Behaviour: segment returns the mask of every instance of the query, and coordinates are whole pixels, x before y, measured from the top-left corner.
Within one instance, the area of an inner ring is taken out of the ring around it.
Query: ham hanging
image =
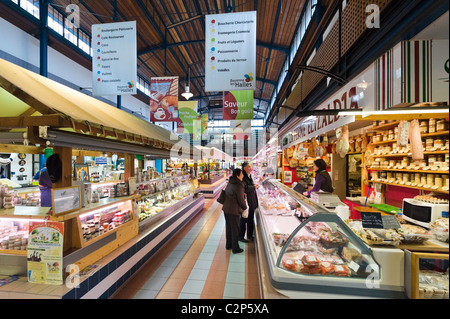
[[[417,161],[425,159],[424,158],[424,152],[421,135],[420,132],[420,125],[418,120],[413,120],[410,125],[409,133],[409,137],[411,146],[412,157],[413,161]]]

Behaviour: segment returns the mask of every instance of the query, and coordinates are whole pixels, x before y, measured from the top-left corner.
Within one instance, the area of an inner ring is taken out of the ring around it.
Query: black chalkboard
[[[365,212],[361,212],[361,219],[363,228],[372,228],[383,229],[384,227],[383,220],[381,214],[382,213]]]
[[[397,216],[390,215],[386,215],[388,216],[382,216],[383,224],[384,228],[387,229],[396,229],[401,227],[396,217]]]

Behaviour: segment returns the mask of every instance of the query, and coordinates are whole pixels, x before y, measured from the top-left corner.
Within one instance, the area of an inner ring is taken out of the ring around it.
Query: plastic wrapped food
[[[397,233],[398,231],[403,237],[402,243],[407,243],[412,242],[415,243],[422,243],[426,241],[431,238],[431,234],[425,229],[419,226],[407,224],[403,224],[402,223],[401,228],[397,229]]]
[[[277,233],[273,233],[273,238],[275,245],[283,247],[289,237],[289,234]]]
[[[309,255],[307,254],[303,256],[302,259],[303,264],[307,266],[317,266],[319,265],[319,261],[315,255]]]
[[[435,238],[440,241],[445,242],[449,242],[449,218],[439,218],[430,224],[430,232],[434,238]]]
[[[328,275],[332,273],[334,271],[335,267],[336,266],[329,262],[324,262],[320,263],[321,274],[324,275]]]
[[[334,275],[342,277],[348,277],[350,276],[350,272],[347,266],[345,265],[336,265],[334,269]]]
[[[410,127],[410,123],[406,121],[402,121],[399,123],[398,130],[398,134],[397,145],[401,147],[406,147],[408,144],[409,133]]]

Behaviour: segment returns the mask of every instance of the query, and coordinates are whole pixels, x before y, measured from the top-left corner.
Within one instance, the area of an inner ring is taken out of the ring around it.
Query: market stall
[[[162,178],[158,176],[151,176],[143,167],[143,157],[170,158],[171,149],[190,148],[182,139],[172,139],[170,132],[116,108],[3,60],[0,60],[0,153],[10,155],[14,153],[33,155],[57,155],[57,173],[52,184],[52,207],[42,207],[38,204],[26,207],[26,200],[35,193],[39,194],[39,189],[35,187],[19,191],[6,183],[1,188],[2,206],[0,210],[1,257],[0,270],[2,274],[19,276],[20,289],[13,283],[0,288],[0,293],[7,298],[21,297],[78,298],[109,296],[137,269],[144,263],[172,236],[203,208],[204,196],[198,194],[189,177]],[[85,156],[93,156],[94,163],[90,166],[95,174],[88,174],[88,181],[77,180],[83,173],[77,174],[76,165],[86,168]],[[123,166],[121,170],[109,166],[107,159],[113,156],[123,158]],[[55,284],[56,290],[49,287],[44,293],[36,291],[36,283],[47,285]],[[142,214],[160,215],[150,221]],[[52,241],[58,247],[56,252],[50,254]],[[76,282],[82,289],[75,287],[67,282]],[[96,273],[94,282],[91,277],[93,269]],[[141,206],[149,201],[148,210]],[[111,264],[122,265],[119,270]],[[59,256],[56,261],[48,256]],[[122,275],[116,276],[118,270]]]
[[[387,53],[312,110],[286,124],[281,133],[282,162],[283,166],[282,184],[275,184],[268,188],[290,195],[294,201],[281,196],[263,196],[261,213],[258,218],[260,237],[263,241],[258,246],[267,263],[271,284],[284,296],[300,296],[312,291],[319,293],[317,297],[330,296],[335,292],[315,287],[322,280],[333,287],[337,286],[335,278],[317,279],[318,273],[311,279],[303,275],[295,277],[292,273],[303,273],[311,267],[297,251],[305,251],[301,229],[317,229],[309,224],[317,221],[312,217],[299,216],[301,224],[296,230],[293,221],[297,211],[305,206],[305,199],[296,186],[301,183],[303,188],[310,189],[315,182],[315,173],[312,169],[312,161],[321,158],[328,164],[327,170],[332,180],[333,193],[312,193],[309,200],[338,217],[346,226],[333,226],[321,219],[320,232],[308,233],[308,240],[312,240],[315,254],[323,257],[323,245],[316,245],[324,231],[334,233],[348,243],[356,236],[363,245],[350,245],[361,253],[368,247],[372,253],[374,261],[381,266],[380,290],[383,290],[383,268],[402,280],[387,284],[390,288],[380,294],[386,297],[433,298],[448,298],[448,216],[449,206],[448,87],[437,90],[443,79],[434,79],[435,88],[424,82],[423,88],[431,94],[423,95],[417,90],[411,95],[411,85],[419,83],[406,71],[411,68],[418,74],[424,70],[434,75],[449,57],[436,52],[429,65],[419,61],[412,67],[407,60],[410,53],[405,49],[410,45],[426,45],[431,43],[421,41],[402,42]],[[386,74],[394,74],[393,79],[387,79],[379,70],[388,57],[393,59]],[[377,290],[360,291],[355,295],[375,296]],[[432,42],[437,47],[448,48],[448,40]],[[397,252],[397,258],[388,254],[382,258],[382,252]],[[352,295],[351,289],[338,289],[345,295]],[[283,255],[291,258],[288,264],[283,264]],[[276,250],[274,245],[279,239],[282,243]],[[337,196],[340,202],[333,205]]]

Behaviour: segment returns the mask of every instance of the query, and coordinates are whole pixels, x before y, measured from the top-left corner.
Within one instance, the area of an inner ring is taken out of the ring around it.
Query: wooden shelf
[[[26,256],[27,254],[27,250],[13,250],[9,249],[5,250],[6,249],[0,249],[0,254],[16,255],[21,256]]]
[[[421,134],[422,139],[423,138],[439,136],[442,136],[449,135],[449,131],[443,131],[434,133]],[[372,143],[373,146],[383,145],[397,142],[396,138],[391,140],[376,142]]]
[[[368,170],[375,171],[392,171],[396,172],[413,173],[424,173],[445,174],[449,174],[449,171],[441,171],[423,170],[415,170],[409,169],[411,170],[405,169],[399,169],[381,168],[368,168]]]
[[[371,155],[370,157],[374,158],[391,157],[411,157],[411,155],[407,153],[399,153],[397,154],[376,155]],[[443,151],[425,152],[424,151],[424,155],[441,155],[449,153],[449,150],[445,150]]]
[[[401,122],[399,121],[393,121],[395,122],[391,122],[383,124],[378,126],[374,126],[370,129],[368,130],[369,132],[378,131],[384,131],[392,128],[396,126]]]
[[[426,191],[439,193],[448,194],[449,194],[449,191],[437,190],[426,188],[420,187],[416,187],[405,185],[391,183],[374,181],[368,181],[371,183],[385,184],[386,185],[402,187],[407,188],[411,188],[413,189]]]

